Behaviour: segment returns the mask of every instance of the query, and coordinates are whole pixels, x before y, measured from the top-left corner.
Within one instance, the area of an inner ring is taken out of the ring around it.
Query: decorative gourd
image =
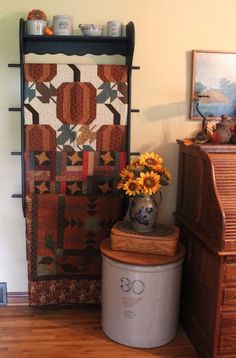
[[[50,36],[54,34],[54,31],[52,27],[48,26],[47,25],[44,29],[44,33],[45,35],[49,35]]]
[[[28,13],[27,20],[45,20],[46,22],[46,14],[42,11],[38,9],[34,9],[32,10]]]

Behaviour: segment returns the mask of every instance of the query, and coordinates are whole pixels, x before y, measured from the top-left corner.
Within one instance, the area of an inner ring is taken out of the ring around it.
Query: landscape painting
[[[190,119],[201,119],[201,115],[197,112],[196,105],[199,101],[199,109],[205,117],[215,119],[219,118],[223,115],[226,115],[236,120],[236,53],[228,52],[214,52],[193,50],[192,55],[192,78],[191,89],[190,112]]]

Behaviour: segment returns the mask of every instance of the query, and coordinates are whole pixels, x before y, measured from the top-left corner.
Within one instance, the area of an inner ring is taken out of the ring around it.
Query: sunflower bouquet
[[[120,180],[117,186],[117,190],[123,190],[126,195],[131,196],[143,195],[142,196],[152,195],[158,192],[162,186],[168,185],[172,178],[171,174],[168,169],[164,167],[163,160],[159,155],[152,152],[153,153],[146,153],[142,154],[137,158],[131,161],[130,165],[126,166],[120,173]]]

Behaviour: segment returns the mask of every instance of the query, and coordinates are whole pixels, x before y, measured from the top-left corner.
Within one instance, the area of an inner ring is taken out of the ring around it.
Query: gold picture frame
[[[209,51],[201,50],[192,50],[192,70],[191,87],[190,110],[190,119],[202,119],[197,109],[197,102],[199,108],[203,114],[207,119],[219,119],[222,115],[226,115],[236,120],[236,52]]]

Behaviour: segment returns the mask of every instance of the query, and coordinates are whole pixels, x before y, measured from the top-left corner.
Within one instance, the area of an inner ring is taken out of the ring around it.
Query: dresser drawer
[[[226,309],[229,308],[236,311],[236,287],[232,287],[232,288],[227,287],[223,289],[222,298],[222,303],[223,309],[226,308]]]
[[[236,285],[236,259],[235,255],[233,256],[226,256],[224,259],[224,260],[223,279],[224,283],[235,283]]]
[[[226,313],[221,314],[220,330],[220,336],[218,349],[218,353],[224,355],[232,355],[232,357],[236,357],[236,313],[230,312]]]

